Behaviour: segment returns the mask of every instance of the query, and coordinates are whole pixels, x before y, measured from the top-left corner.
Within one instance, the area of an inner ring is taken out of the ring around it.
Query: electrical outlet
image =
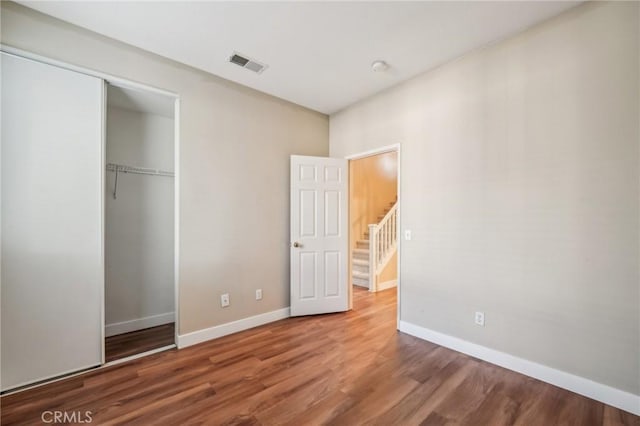
[[[475,312],[475,324],[480,326],[484,326],[485,325],[485,321],[484,312]]]
[[[220,299],[221,307],[228,307],[230,304],[230,298],[228,293],[227,293],[220,295]]]
[[[404,236],[405,240],[411,240],[412,238],[412,234],[411,230],[405,230],[404,232]]]
[[[256,300],[262,300],[262,289],[256,289],[255,296]]]

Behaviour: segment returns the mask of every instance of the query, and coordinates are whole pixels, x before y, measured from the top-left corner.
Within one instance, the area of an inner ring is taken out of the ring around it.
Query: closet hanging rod
[[[173,177],[175,176],[174,172],[171,172],[158,169],[147,168],[130,166],[126,165],[112,163],[108,163],[106,167],[107,171],[127,173],[149,175],[160,176]]]

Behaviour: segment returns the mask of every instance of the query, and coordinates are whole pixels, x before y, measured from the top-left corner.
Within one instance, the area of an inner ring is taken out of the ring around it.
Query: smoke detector
[[[259,74],[261,74],[268,66],[252,59],[251,59],[245,55],[236,52],[232,52],[234,53],[229,57],[229,62],[237,65]]]
[[[374,72],[383,72],[389,69],[389,66],[385,61],[381,60],[377,60],[372,63],[371,67]]]

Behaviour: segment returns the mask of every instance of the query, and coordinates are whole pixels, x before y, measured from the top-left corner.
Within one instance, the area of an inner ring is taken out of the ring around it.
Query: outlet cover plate
[[[221,307],[227,307],[230,305],[230,301],[229,294],[227,293],[220,295],[220,299]]]

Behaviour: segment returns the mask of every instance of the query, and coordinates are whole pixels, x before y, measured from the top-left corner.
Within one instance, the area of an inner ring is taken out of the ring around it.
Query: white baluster
[[[380,247],[378,255],[378,266],[377,264],[378,268],[382,260],[382,257],[384,253],[384,227],[385,226],[381,225],[380,230]]]
[[[388,231],[387,222],[385,222],[384,227],[384,238],[383,243],[384,247],[383,252],[383,258],[380,260],[384,260],[384,255],[385,257],[387,252],[388,246],[387,248],[388,240]]]
[[[376,266],[376,268],[378,267],[381,261],[381,256],[383,252],[384,247],[383,246],[383,242],[384,242],[383,238],[384,234],[384,230],[382,227],[380,230],[379,239],[379,243],[378,258]]]
[[[385,225],[387,230],[386,241],[385,257],[386,257],[390,249],[391,241],[391,231],[390,224],[391,224],[389,220],[387,220]]]
[[[388,219],[386,223],[387,233],[386,244],[387,246],[385,250],[385,259],[388,254],[390,249],[391,241],[391,226],[390,228],[391,223]]]
[[[381,231],[382,229],[381,236],[381,247],[379,259],[379,263],[382,263],[383,257],[385,252],[386,236],[386,229],[383,222],[382,226]]]
[[[397,232],[396,219],[397,215],[396,214],[397,210],[394,209],[394,212],[392,218],[392,224],[393,234],[392,238],[395,245],[397,241]]]
[[[376,291],[376,266],[377,262],[375,261],[377,257],[377,232],[375,224],[369,224],[369,251],[370,249],[369,258],[369,291],[373,292]]]

